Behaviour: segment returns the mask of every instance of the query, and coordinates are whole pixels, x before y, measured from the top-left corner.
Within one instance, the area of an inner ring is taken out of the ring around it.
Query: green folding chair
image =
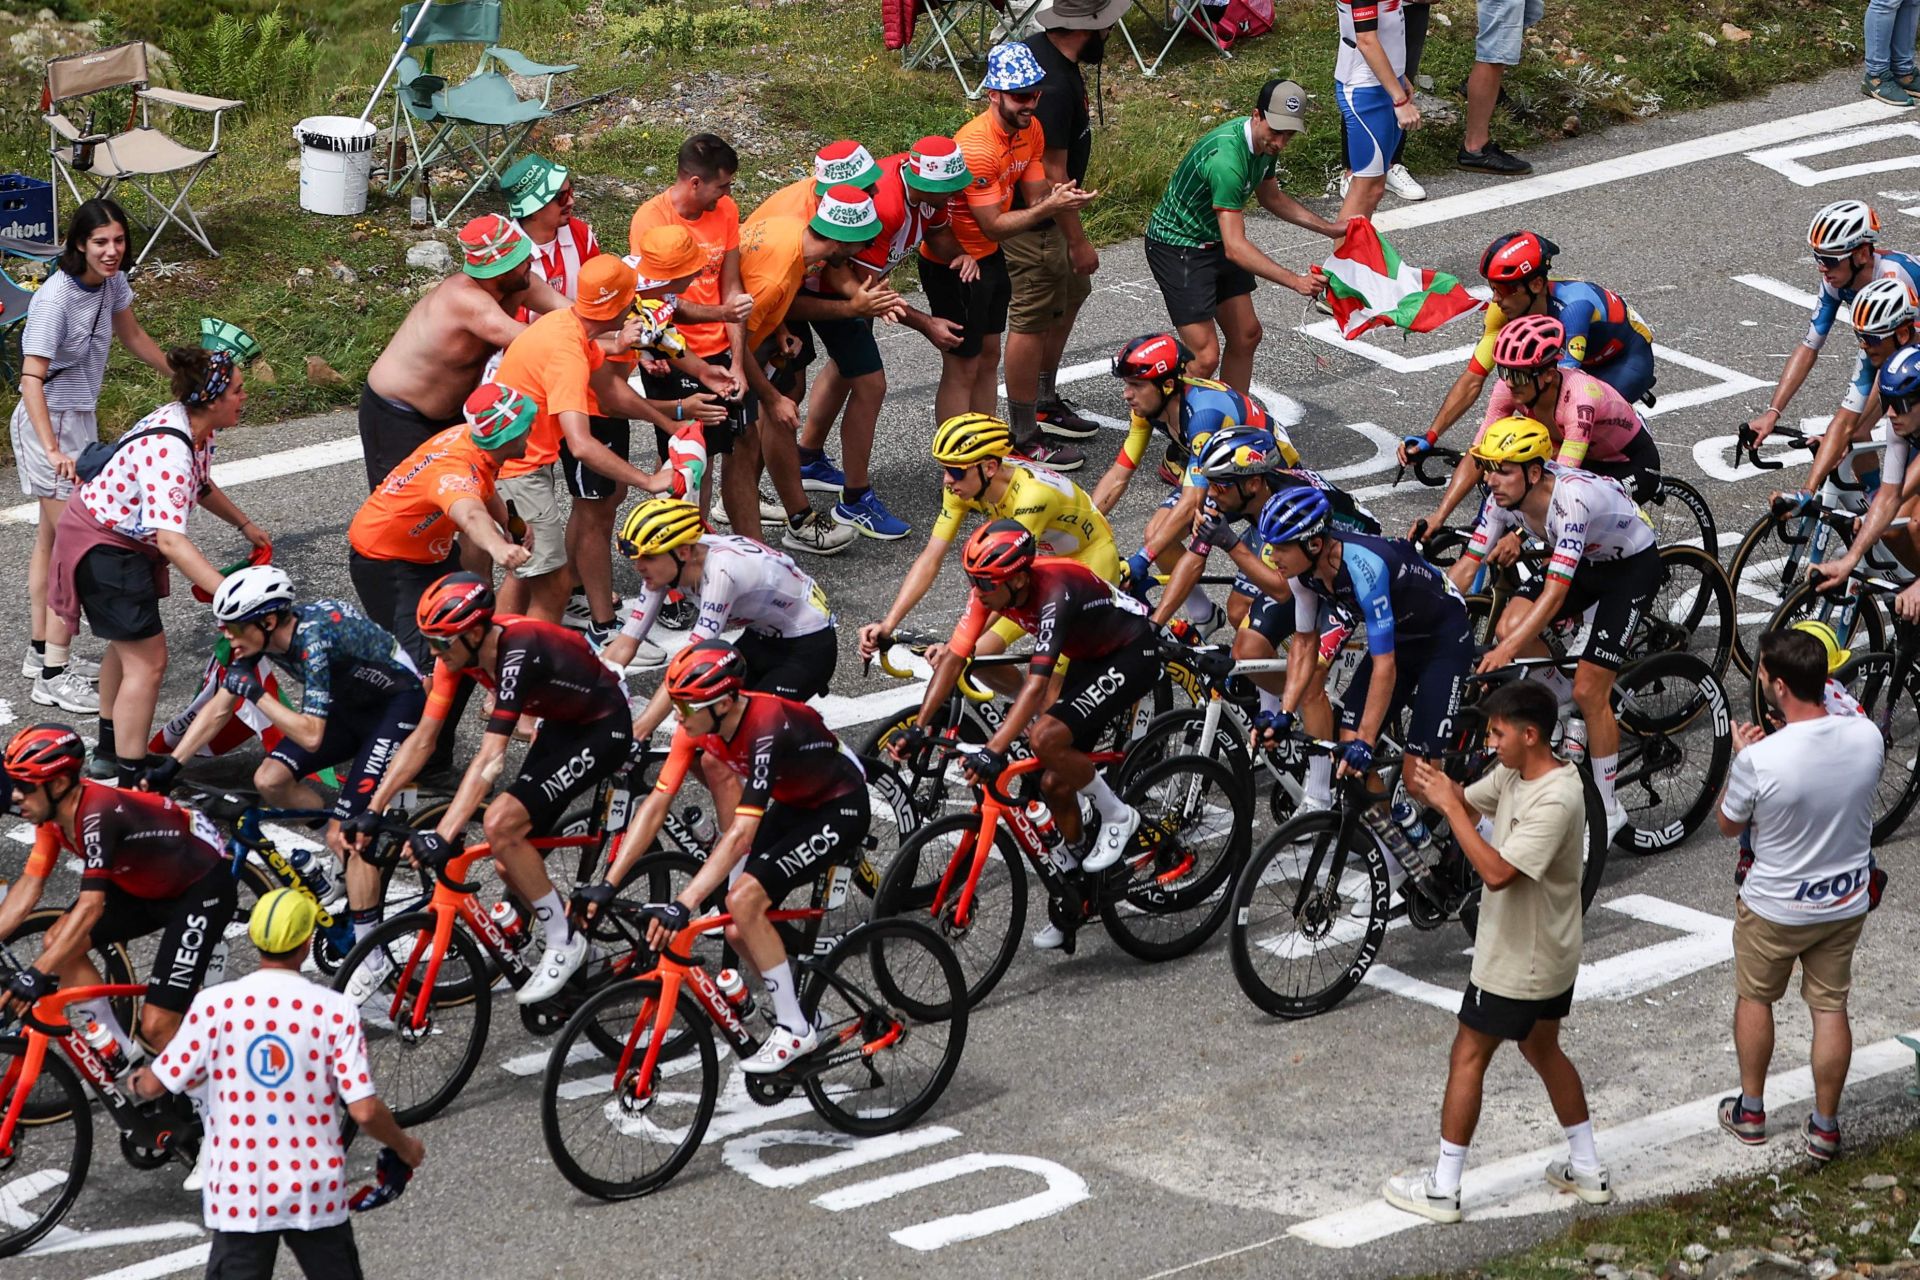
[[[396,130],[390,135],[388,194],[401,192],[437,166],[455,162],[480,170],[450,208],[440,212],[428,181],[429,213],[436,226],[448,226],[478,191],[498,188],[501,173],[514,161],[535,125],[555,113],[551,101],[556,77],[577,70],[577,64],[542,64],[501,46],[501,0],[460,0],[456,3],[432,3],[413,40],[423,56],[401,58],[394,79]],[[436,48],[453,45],[478,45],[482,51],[473,73],[457,83],[434,71]],[[539,97],[521,98],[507,74],[545,82]],[[402,7],[396,31],[409,31],[420,9],[417,3]],[[412,163],[399,170],[397,150],[402,126],[411,149]]]

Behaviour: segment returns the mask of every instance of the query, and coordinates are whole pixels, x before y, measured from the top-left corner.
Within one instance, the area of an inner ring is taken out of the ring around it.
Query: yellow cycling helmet
[[[295,951],[312,936],[317,920],[317,907],[311,896],[298,890],[283,887],[272,890],[257,901],[251,912],[248,929],[250,938],[263,955],[281,955]]]
[[[1791,630],[1802,632],[1815,638],[1826,652],[1828,674],[1832,675],[1850,658],[1851,652],[1841,644],[1836,629],[1827,622],[1815,619],[1807,619],[1792,624]]]
[[[1543,425],[1529,418],[1513,416],[1500,419],[1488,426],[1481,438],[1469,451],[1473,457],[1495,463],[1521,463],[1547,460],[1554,456],[1555,448],[1551,435]]]
[[[655,498],[638,503],[627,515],[615,540],[617,550],[628,559],[661,554],[696,541],[704,530],[698,506],[694,503],[668,498]]]
[[[1012,449],[1011,430],[1007,423],[988,414],[971,412],[948,418],[936,430],[931,447],[933,459],[944,466],[968,466],[988,459],[1006,457]]]

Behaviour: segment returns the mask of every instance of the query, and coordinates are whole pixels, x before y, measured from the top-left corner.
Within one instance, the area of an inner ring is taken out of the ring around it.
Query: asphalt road
[[[553,1171],[539,1137],[536,1088],[543,1050],[501,1004],[481,1068],[452,1111],[423,1129],[430,1160],[403,1203],[357,1224],[370,1273],[393,1278],[462,1275],[867,1275],[1360,1276],[1461,1265],[1560,1228],[1571,1208],[1538,1178],[1563,1141],[1536,1080],[1513,1053],[1497,1060],[1468,1172],[1468,1224],[1450,1230],[1415,1223],[1374,1201],[1384,1175],[1431,1160],[1453,1016],[1443,1005],[1469,971],[1459,933],[1394,931],[1381,960],[1406,980],[1361,988],[1334,1013],[1303,1023],[1269,1021],[1238,992],[1219,939],[1186,960],[1145,968],[1091,930],[1074,958],[1025,952],[974,1020],[961,1070],[943,1102],[903,1138],[862,1145],[835,1137],[799,1103],[765,1111],[730,1092],[706,1147],[664,1193],[615,1207],[580,1197]],[[1559,241],[1561,272],[1618,289],[1648,318],[1663,349],[1655,430],[1669,469],[1698,483],[1719,515],[1724,552],[1758,512],[1770,481],[1730,472],[1726,436],[1755,409],[1801,331],[1815,274],[1802,237],[1813,209],[1844,194],[1874,200],[1894,246],[1912,243],[1920,200],[1920,125],[1861,100],[1847,74],[1766,97],[1541,149],[1537,178],[1508,185],[1458,174],[1434,176],[1426,204],[1394,207],[1380,225],[1407,258],[1469,277],[1488,238],[1523,223]],[[1805,1106],[1805,1011],[1783,1003],[1769,1147],[1740,1149],[1713,1128],[1712,1101],[1736,1083],[1730,1035],[1731,848],[1705,834],[1657,859],[1619,855],[1587,924],[1585,992],[1565,1028],[1617,1186],[1626,1202],[1732,1171],[1795,1160]],[[1362,352],[1306,333],[1298,298],[1267,289],[1257,382],[1312,466],[1339,476],[1398,529],[1427,508],[1424,492],[1390,491],[1392,441],[1425,426],[1478,328],[1471,319],[1437,335],[1373,337]],[[349,595],[342,531],[363,489],[350,418],[336,416],[237,431],[221,442],[224,461],[259,460],[229,491],[264,526],[303,593]],[[179,1191],[176,1172],[132,1172],[101,1134],[90,1183],[53,1247],[5,1264],[8,1277],[156,1277],[199,1270],[198,1199]],[[1913,1123],[1908,1052],[1881,1042],[1920,1023],[1910,1003],[1920,959],[1904,941],[1920,910],[1902,839],[1881,852],[1893,884],[1863,943],[1852,1012],[1859,1047],[1847,1132]],[[888,336],[889,400],[878,450],[876,481],[895,510],[924,530],[937,508],[937,478],[925,455],[937,359],[915,335]],[[1125,410],[1103,364],[1117,342],[1164,320],[1137,242],[1108,249],[1067,360],[1075,400],[1117,421]],[[878,676],[861,678],[852,624],[878,617],[918,543],[895,546],[866,542],[817,570],[843,622],[833,719],[851,726],[914,698]],[[213,633],[183,589],[168,606],[175,661],[166,704],[183,701]],[[1836,402],[1850,359],[1843,332],[1795,407],[1817,417]],[[1255,236],[1295,266],[1324,255],[1326,243],[1260,219]],[[953,574],[915,619],[931,628],[950,623],[963,596]],[[1135,538],[1158,493],[1144,477],[1114,520]],[[23,567],[31,528],[17,520],[0,526],[6,563]],[[24,683],[4,691],[0,722],[35,718]],[[0,655],[25,645],[24,608],[0,617]],[[225,527],[202,520],[215,560],[238,545]],[[0,841],[0,870],[17,868],[25,846]],[[1117,433],[1092,441],[1096,469],[1113,455]]]

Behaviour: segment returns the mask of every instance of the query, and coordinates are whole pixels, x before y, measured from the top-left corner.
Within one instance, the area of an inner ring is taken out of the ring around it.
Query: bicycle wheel
[[[1242,724],[1236,715],[1223,714],[1210,746],[1202,742],[1206,708],[1176,709],[1155,717],[1144,732],[1128,745],[1126,756],[1112,772],[1111,780],[1122,790],[1147,769],[1175,756],[1198,755],[1221,761],[1228,766],[1242,787],[1251,787],[1253,766]]]
[[[1703,661],[1689,654],[1659,654],[1628,665],[1615,682],[1615,712],[1621,735],[1615,786],[1616,800],[1627,812],[1631,825],[1620,833],[1635,853],[1652,854],[1676,847],[1704,823],[1713,808],[1730,765],[1732,750],[1730,707],[1723,687]]]
[[[1629,646],[1633,656],[1662,652],[1688,652],[1703,659],[1717,676],[1723,676],[1732,652],[1737,629],[1732,590],[1718,561],[1699,547],[1684,545],[1662,545],[1658,553],[1663,573],[1661,583]]]
[[[964,976],[952,949],[924,924],[893,916],[860,926],[816,964],[808,964],[801,991],[802,1008],[821,1033],[822,1046],[801,1087],[817,1113],[837,1129],[860,1136],[893,1133],[914,1123],[940,1098],[957,1068],[965,1043],[968,1015]]]
[[[1017,950],[1027,912],[1028,885],[1018,845],[1004,825],[998,828],[976,884],[966,920],[958,920],[958,903],[979,837],[980,815],[960,812],[926,823],[905,842],[874,897],[872,918],[903,917],[926,922],[952,948],[964,976],[969,1006],[982,1000],[1005,974]],[[939,890],[951,866],[953,874],[944,896]]]
[[[357,974],[370,965],[367,996],[360,1005],[370,1063],[384,1099],[402,1125],[421,1123],[439,1113],[455,1098],[476,1068],[488,1034],[491,1010],[489,971],[482,950],[462,925],[454,925],[448,954],[441,959],[431,990],[426,987],[433,933],[433,917],[425,912],[383,921],[358,942],[333,980],[333,990],[349,994]],[[422,1001],[426,1005],[424,1017],[414,1025]]]
[[[1744,629],[1765,625],[1786,598],[1805,579],[1806,566],[1834,557],[1847,540],[1847,530],[1835,527],[1836,517],[1797,514],[1783,517],[1765,513],[1748,530],[1728,567],[1728,579],[1735,598],[1737,626]],[[1753,673],[1753,646],[1736,635],[1734,659],[1744,675]]]
[[[1700,492],[1686,481],[1662,474],[1659,490],[1644,508],[1655,530],[1657,545],[1663,549],[1684,545],[1697,546],[1717,562],[1718,556],[1717,526],[1711,509]]]
[[[1250,790],[1239,782],[1225,765],[1199,755],[1177,756],[1147,769],[1127,784],[1124,797],[1141,815],[1141,833],[1153,833],[1152,851],[1124,857],[1127,878],[1123,895],[1107,895],[1100,904],[1103,923],[1117,944],[1134,957],[1155,963],[1188,954],[1202,944],[1219,926],[1229,909],[1233,874],[1243,860],[1251,830],[1253,804]]]
[[[958,763],[936,753],[928,753],[900,768],[900,776],[912,799],[915,810],[923,820],[945,814],[970,802],[971,792],[961,777]],[[881,725],[869,736],[856,753],[865,758],[887,758],[892,743],[903,733],[919,725],[918,710],[906,711]],[[959,741],[971,744],[983,744],[987,737],[973,715],[962,715],[959,727]],[[943,733],[949,723],[950,701],[927,732],[933,734]]]
[[[845,911],[859,907],[864,918],[867,907],[882,878],[896,857],[901,844],[927,820],[939,812],[922,810],[904,770],[889,759],[870,755],[861,759],[866,773],[871,816],[869,834],[874,846],[865,852],[857,865]],[[837,910],[822,925],[822,936],[847,933],[860,920],[842,917]]]
[[[1233,890],[1228,949],[1236,981],[1251,1001],[1268,1014],[1291,1019],[1313,1016],[1334,1008],[1362,980],[1384,941],[1392,896],[1383,852],[1362,823],[1354,823],[1354,840],[1342,845],[1342,813],[1337,809],[1300,815],[1281,827],[1242,869]]]
[[[1842,666],[1834,675],[1862,705],[1863,710],[1881,731],[1885,753],[1879,776],[1874,805],[1872,841],[1876,846],[1892,839],[1920,799],[1920,671],[1910,666],[1903,681],[1894,685],[1895,655],[1877,652],[1859,655]]]
[[[638,922],[609,915],[587,929],[596,953],[605,952],[589,963],[600,965],[601,973],[589,976],[589,988],[634,977],[652,965],[652,952],[646,951]],[[634,863],[617,897],[628,904],[664,903],[675,900],[704,865],[691,855],[673,849],[647,854]],[[713,974],[736,963],[720,931],[700,935],[691,946],[693,963]],[[616,1056],[621,1052],[627,1028],[617,1026],[609,1037],[603,1034],[601,1023],[589,1022],[584,1032],[605,1055]],[[723,890],[702,903],[703,912],[723,910]],[[684,1047],[676,1040],[663,1046],[666,1057],[678,1057]],[[776,925],[789,948],[796,941],[785,925]]]
[[[1763,630],[1780,629],[1808,619],[1824,620],[1834,627],[1842,647],[1871,651],[1890,651],[1885,620],[1876,596],[1862,591],[1841,601],[1819,594],[1811,583],[1803,582],[1788,593],[1780,605],[1767,620]]]
[[[595,994],[568,1020],[551,1055],[542,1081],[541,1122],[547,1150],[562,1175],[582,1192],[609,1201],[643,1196],[664,1186],[696,1152],[710,1123],[719,1089],[719,1064],[712,1031],[703,1011],[683,993],[668,1028],[669,1043],[682,1047],[670,1056],[665,1042],[652,1072],[644,1078],[639,1070],[653,1032],[662,988],[656,980],[618,983]]]
[[[89,1101],[79,1076],[57,1049],[50,1044],[22,1108],[22,1116],[13,1133],[11,1151],[0,1162],[0,1258],[18,1254],[52,1231],[78,1198],[89,1172],[93,1135]],[[7,1113],[21,1084],[27,1040],[20,1036],[0,1036],[0,1117]]]
[[[45,935],[65,913],[66,909],[42,907],[26,915],[6,942],[14,959],[24,966],[33,964],[39,957]],[[125,943],[113,943],[105,946],[90,946],[86,954],[105,984],[131,984],[137,981]],[[115,997],[109,1003],[122,1027],[129,1030],[135,1027],[137,997]]]

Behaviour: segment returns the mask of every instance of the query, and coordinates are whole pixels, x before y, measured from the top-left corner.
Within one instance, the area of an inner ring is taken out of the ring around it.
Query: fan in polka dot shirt
[[[79,499],[96,521],[128,537],[152,544],[158,531],[185,533],[191,512],[199,502],[208,481],[212,463],[212,436],[198,449],[191,444],[192,429],[184,406],[175,401],[152,412],[130,429],[128,437],[146,433],[117,450],[100,473],[79,489]]]

